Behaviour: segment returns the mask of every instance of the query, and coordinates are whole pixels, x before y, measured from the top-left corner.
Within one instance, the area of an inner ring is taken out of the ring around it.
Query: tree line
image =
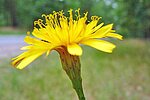
[[[32,28],[33,26],[33,21],[39,19],[43,13],[46,14],[52,13],[52,11],[56,11],[63,10],[67,13],[67,12],[70,8],[75,9],[76,9],[80,8],[82,13],[88,11],[89,16],[93,15],[97,15],[102,17],[102,21],[106,24],[110,23],[114,23],[114,27],[117,31],[119,33],[126,37],[135,37],[146,38],[150,38],[150,0],[0,0],[0,26],[8,26],[28,28]],[[89,19],[87,20],[90,20],[90,16]]]

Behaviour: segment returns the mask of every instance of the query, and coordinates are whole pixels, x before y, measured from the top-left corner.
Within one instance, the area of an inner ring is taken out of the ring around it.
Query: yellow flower
[[[53,12],[53,14],[46,15],[42,15],[45,19],[46,20],[38,19],[40,20],[34,22],[35,26],[32,33],[33,36],[29,36],[29,32],[25,38],[24,41],[29,45],[21,48],[22,50],[26,50],[25,52],[14,58],[12,64],[17,67],[15,68],[21,69],[25,67],[38,57],[45,53],[48,55],[52,50],[57,50],[60,48],[66,48],[67,51],[72,55],[78,56],[82,55],[82,49],[80,45],[81,44],[89,46],[105,52],[111,53],[112,51],[115,47],[115,45],[102,39],[103,38],[111,37],[115,38],[122,39],[121,35],[115,33],[115,30],[112,29],[113,25],[114,24],[110,24],[103,26],[104,23],[97,25],[99,20],[100,20],[100,17],[96,16],[91,16],[91,22],[87,21],[87,17],[88,13],[84,13],[84,17],[81,17],[79,9],[75,11],[77,16],[73,16],[73,10],[71,9],[68,11],[70,16],[66,17],[62,11],[57,12]]]

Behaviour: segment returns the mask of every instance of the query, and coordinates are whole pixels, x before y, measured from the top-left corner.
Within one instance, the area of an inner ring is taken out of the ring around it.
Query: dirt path
[[[25,36],[20,36],[22,35],[18,36],[20,35],[0,35],[0,56],[1,60],[3,58],[8,58],[13,57],[19,54],[20,53],[21,53],[20,47],[21,47],[25,45],[24,41],[23,41]]]

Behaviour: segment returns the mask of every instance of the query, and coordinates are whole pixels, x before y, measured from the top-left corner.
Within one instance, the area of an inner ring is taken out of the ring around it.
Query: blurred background
[[[32,31],[33,27],[33,22],[41,17],[42,14],[49,14],[55,11],[64,10],[65,14],[67,14],[67,11],[71,8],[75,10],[79,8],[81,9],[81,14],[88,11],[88,20],[90,20],[90,16],[95,15],[103,17],[100,22],[104,22],[105,24],[114,23],[114,29],[116,29],[119,34],[123,35],[124,39],[123,41],[116,40],[112,39],[110,41],[116,44],[117,47],[112,54],[104,53],[86,46],[83,47],[84,51],[83,56],[81,57],[83,81],[85,93],[87,100],[150,100],[150,39],[150,0],[0,0],[0,100],[77,100],[77,97],[75,93],[72,89],[71,83],[63,70],[62,70],[58,55],[56,52],[52,52],[50,56],[46,57],[45,58],[45,54],[23,70],[17,70],[11,66],[11,59],[22,52],[18,49],[25,45],[23,39],[25,36],[27,31]]]
[[[33,21],[39,18],[41,18],[42,13],[47,14],[52,13],[52,11],[57,11],[62,10],[66,11],[71,8],[76,9],[81,8],[82,13],[87,11],[89,12],[89,16],[93,15],[97,15],[102,17],[102,22],[103,20],[106,24],[109,23],[114,23],[116,30],[120,33],[124,35],[124,37],[132,37],[137,38],[135,37],[144,38],[149,38],[150,36],[150,8],[150,1],[148,0],[87,0],[37,0],[25,0],[27,1],[21,0],[0,0],[0,26],[3,27],[5,26],[21,28],[26,28],[24,29],[31,28],[32,30],[33,22]],[[90,21],[90,16],[89,19]]]

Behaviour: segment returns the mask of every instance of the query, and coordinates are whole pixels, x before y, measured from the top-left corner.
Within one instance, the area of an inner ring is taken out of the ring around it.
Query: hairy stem
[[[62,48],[57,50],[59,52],[62,65],[63,68],[70,79],[72,83],[73,87],[75,90],[78,96],[79,100],[85,100],[84,94],[83,91],[82,83],[81,72],[81,66],[79,56],[70,55],[66,49],[65,48]]]

